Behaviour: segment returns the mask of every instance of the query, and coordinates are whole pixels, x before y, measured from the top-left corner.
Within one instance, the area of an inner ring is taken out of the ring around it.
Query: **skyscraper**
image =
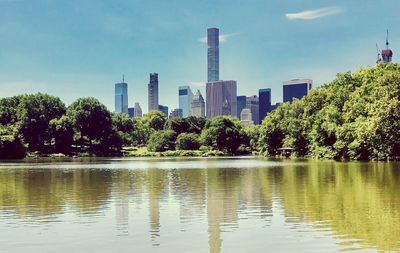
[[[207,118],[210,118],[222,115],[226,115],[237,116],[237,85],[236,81],[231,80],[229,81],[224,81],[208,82],[206,85],[206,114]]]
[[[128,110],[128,114],[130,118],[133,118],[135,114],[135,108],[131,107],[129,107]]]
[[[305,96],[308,95],[309,91],[312,87],[312,80],[308,79],[293,79],[295,80],[291,80],[283,82],[283,102],[289,102],[293,101],[294,98],[300,99]]]
[[[176,110],[175,108],[172,112],[171,110],[170,117],[168,118],[181,118],[183,117],[182,110],[183,109],[178,108]]]
[[[393,53],[391,49],[389,49],[388,30],[387,32],[386,43],[386,49],[383,49],[381,53],[382,57],[382,60],[386,63],[388,63],[392,61],[392,59]]]
[[[259,123],[261,123],[264,119],[266,117],[267,113],[271,111],[271,89],[267,88],[268,89],[259,89]]]
[[[168,117],[169,111],[168,113],[169,109],[168,106],[160,105],[158,106],[158,110],[162,112],[163,113]]]
[[[207,33],[208,56],[207,60],[208,68],[208,82],[212,82],[220,80],[219,79],[219,29],[215,28],[208,28]]]
[[[139,103],[136,102],[134,108],[134,117],[137,118],[141,118],[142,116],[142,110]]]
[[[250,108],[247,107],[242,109],[240,118],[241,122],[247,125],[253,125],[254,123],[254,121],[252,119],[252,113]]]
[[[190,116],[203,117],[205,117],[205,103],[204,99],[199,90],[197,90],[192,100],[191,105],[191,109]]]
[[[150,76],[150,81],[148,85],[148,110],[149,112],[152,110],[159,110],[158,105],[159,105],[158,86],[158,74],[156,73],[151,73]]]
[[[257,95],[252,95],[254,96],[247,97],[246,100],[246,108],[248,108],[251,110],[252,118],[253,121],[255,125],[259,124],[259,99]]]
[[[189,86],[180,86],[179,89],[179,108],[182,109],[183,117],[188,117],[190,114],[190,108],[193,97],[193,94]]]
[[[116,83],[115,86],[115,112],[118,113],[124,113],[128,114],[128,95],[127,88],[128,84],[124,82],[124,77],[122,83]]]
[[[241,114],[242,110],[246,107],[246,96],[237,96],[237,116],[240,120],[241,118]]]

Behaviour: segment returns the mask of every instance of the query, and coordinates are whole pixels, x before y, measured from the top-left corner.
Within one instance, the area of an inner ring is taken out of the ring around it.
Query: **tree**
[[[5,127],[0,125],[0,159],[21,159],[25,157],[25,148],[21,139],[18,137],[16,129],[12,129],[12,127]]]
[[[71,146],[73,143],[74,132],[73,129],[73,124],[72,120],[68,117],[64,115],[59,119],[54,119],[50,121],[51,135],[54,139],[55,145],[54,150],[57,152],[65,153],[67,154],[71,152]]]
[[[198,150],[200,147],[199,135],[194,133],[183,133],[179,135],[176,141],[176,149],[179,150]]]
[[[207,121],[201,135],[201,138],[204,144],[212,147],[221,151],[226,152],[230,154],[236,154],[240,145],[248,145],[248,140],[246,135],[243,130],[240,122],[236,118],[225,116],[217,116],[219,117],[212,118]]]
[[[182,133],[193,133],[200,134],[202,130],[204,127],[206,121],[205,118],[200,117],[190,116],[191,117],[183,118],[176,118],[168,120],[165,125],[165,129],[167,130],[171,130],[175,131],[178,136]]]
[[[130,118],[127,114],[115,113],[113,114],[112,115],[112,123],[113,129],[119,136],[121,138],[122,144],[127,146],[133,144],[133,134],[135,130],[137,127],[137,121],[136,121],[132,118]]]
[[[158,152],[162,152],[168,150],[173,150],[175,149],[175,145],[176,135],[174,131],[170,130],[160,130],[162,131],[157,131],[152,133],[149,140],[148,145],[147,147],[149,151]]]
[[[154,111],[150,111],[146,117],[144,117],[143,122],[149,127],[157,131],[165,129],[164,128],[164,126],[166,122],[167,118],[165,114],[157,110],[152,110]]]
[[[66,115],[72,120],[73,126],[79,138],[78,140],[82,146],[88,144],[91,146],[93,141],[97,143],[100,143],[110,139],[110,135],[114,134],[112,130],[112,123],[111,114],[104,105],[100,103],[97,99],[89,97],[90,98],[81,98],[77,100],[70,105],[67,110]]]

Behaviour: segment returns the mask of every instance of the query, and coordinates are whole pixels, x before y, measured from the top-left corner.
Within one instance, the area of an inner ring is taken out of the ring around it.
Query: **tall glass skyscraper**
[[[159,104],[158,85],[158,74],[156,73],[151,73],[150,76],[150,81],[148,85],[148,110],[149,112],[152,110],[159,110]]]
[[[312,80],[308,79],[296,79],[292,80],[283,82],[283,102],[292,102],[294,98],[300,99],[305,96],[308,95],[309,91],[312,87]]]
[[[258,125],[259,123],[259,97],[256,95],[252,95],[254,96],[247,97],[246,100],[246,108],[249,108],[251,111],[252,117],[252,121],[253,119],[254,124]]]
[[[123,81],[122,83],[116,83],[115,86],[115,112],[118,113],[124,113],[128,114],[128,95],[127,88],[128,84]]]
[[[210,118],[222,115],[226,115],[237,116],[237,82],[232,80],[228,81],[224,81],[208,82],[206,85],[206,114],[207,118]]]
[[[207,61],[208,67],[208,82],[212,82],[220,80],[219,79],[219,29],[215,28],[208,28],[207,33],[208,55]]]
[[[246,96],[237,96],[237,116],[240,120],[241,118],[241,114],[242,110],[246,107]]]
[[[168,117],[169,113],[169,109],[168,106],[160,105],[158,106],[158,110],[162,112],[163,113]]]
[[[190,116],[190,107],[193,97],[193,93],[190,88],[189,86],[180,86],[179,89],[179,108],[183,110],[182,111],[183,117],[187,117]]]
[[[267,88],[268,89],[259,89],[259,123],[261,123],[269,112],[271,111],[271,89]]]

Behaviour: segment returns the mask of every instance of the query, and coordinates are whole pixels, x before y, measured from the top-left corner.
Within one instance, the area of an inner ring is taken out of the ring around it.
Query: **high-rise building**
[[[168,111],[168,106],[160,105],[158,106],[158,110],[162,112],[163,113],[168,117],[169,113],[168,115],[169,111],[168,113],[169,109]]]
[[[139,103],[136,102],[134,108],[134,117],[137,118],[141,118],[142,116],[142,110]]]
[[[294,98],[300,99],[305,96],[308,95],[309,92],[312,87],[312,80],[308,79],[293,79],[295,80],[284,81],[283,84],[283,102],[292,102]]]
[[[158,107],[159,103],[158,86],[158,74],[156,73],[151,73],[150,76],[150,81],[148,85],[148,110],[149,112],[152,110],[159,110]]]
[[[122,83],[116,83],[115,86],[115,112],[118,113],[124,113],[128,114],[128,93],[127,89],[128,84],[124,82],[124,77]]]
[[[182,110],[183,109],[178,108],[176,109],[175,109],[172,111],[171,112],[169,118],[181,118],[183,117]]]
[[[383,62],[388,63],[392,61],[392,59],[393,53],[391,49],[389,49],[388,30],[387,32],[386,43],[386,49],[383,49],[381,53]]]
[[[237,116],[240,120],[241,118],[241,114],[242,110],[246,107],[246,96],[237,96]]]
[[[133,118],[135,113],[135,108],[131,107],[129,107],[128,110],[128,114],[130,118]]]
[[[198,89],[192,99],[191,106],[190,115],[192,116],[201,117],[205,117],[205,103],[204,99],[199,90]]]
[[[237,116],[237,82],[232,80],[227,81],[223,81],[209,82],[206,85],[206,114],[207,118],[211,118],[216,116],[225,115]]]
[[[208,28],[207,33],[208,56],[207,60],[208,68],[208,82],[212,82],[220,80],[219,79],[219,29],[217,28]]]
[[[277,103],[273,105],[271,105],[271,113],[273,111],[281,105],[281,103],[277,102],[279,103]]]
[[[252,119],[254,123],[255,124],[259,124],[259,99],[257,95],[252,95],[254,96],[247,97],[246,100],[246,108],[249,108],[251,111],[252,115]]]
[[[246,107],[242,109],[240,119],[242,123],[249,125],[253,125],[254,123],[253,119],[252,118],[252,113],[250,108]]]
[[[259,123],[261,123],[269,112],[271,111],[271,89],[267,88],[268,89],[259,89]]]
[[[182,109],[183,117],[188,117],[190,114],[190,107],[193,97],[193,93],[190,88],[189,86],[180,86],[179,89],[179,108]]]

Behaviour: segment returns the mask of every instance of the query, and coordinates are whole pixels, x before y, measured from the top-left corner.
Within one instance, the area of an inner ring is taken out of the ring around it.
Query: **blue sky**
[[[220,46],[220,78],[224,80],[238,80],[238,95],[248,95],[257,94],[259,88],[271,88],[273,102],[282,101],[282,81],[295,78],[309,78],[314,80],[314,86],[318,86],[333,79],[338,72],[353,71],[362,66],[374,65],[376,57],[375,42],[382,48],[385,42],[386,29],[390,29],[390,41],[396,62],[400,53],[400,0],[248,0],[182,1],[174,0],[112,0],[0,0],[0,98],[25,93],[45,92],[60,97],[67,105],[79,97],[94,96],[114,111],[114,83],[119,82],[124,74],[129,86],[129,106],[138,101],[147,112],[147,83],[151,72],[159,72],[160,103],[175,109],[178,105],[178,85],[191,85],[193,90],[200,88],[204,96],[204,83],[206,79],[206,47],[201,38],[205,37],[207,27],[219,27],[224,41]]]

